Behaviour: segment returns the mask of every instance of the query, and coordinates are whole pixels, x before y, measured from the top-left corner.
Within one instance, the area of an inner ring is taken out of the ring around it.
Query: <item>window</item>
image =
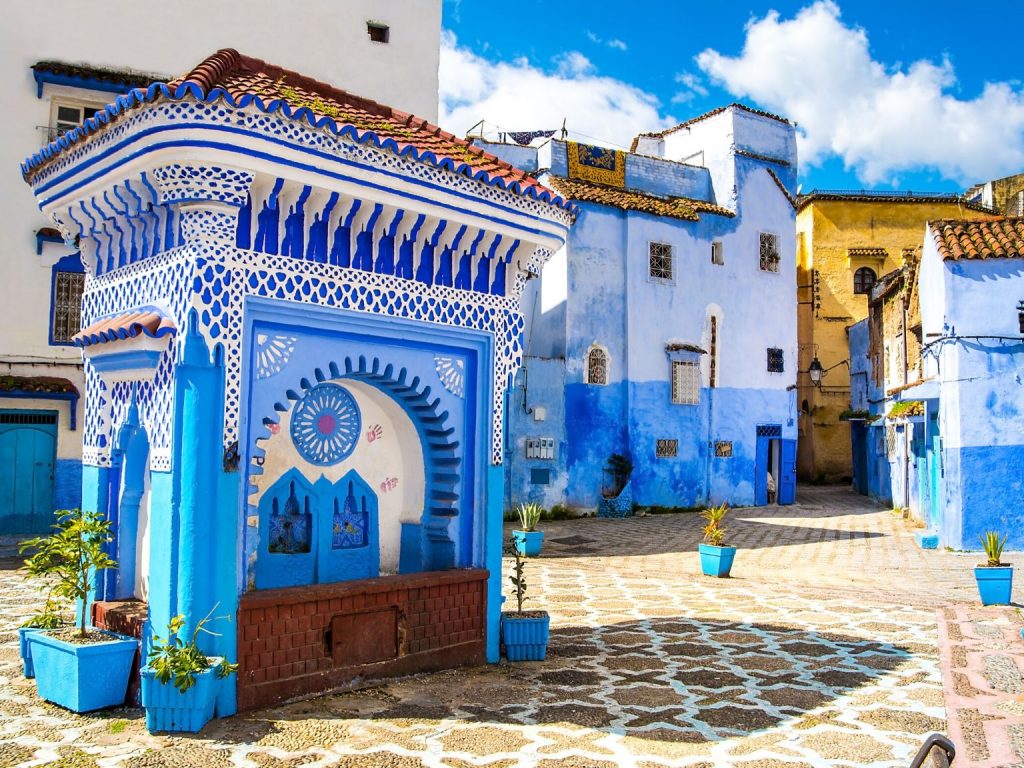
[[[671,362],[671,400],[673,404],[699,404],[699,362],[677,361]]]
[[[367,31],[371,41],[379,43],[389,43],[389,26],[378,22],[367,22]]]
[[[708,383],[710,388],[715,388],[717,384],[717,356],[718,348],[717,317],[711,315],[710,322],[710,335],[709,374],[709,379]]]
[[[530,475],[532,485],[550,485],[551,479],[551,468],[531,468]]]
[[[103,107],[54,101],[50,125],[47,129],[46,141],[50,142],[79,125],[85,120],[95,115]]]
[[[711,249],[711,260],[714,265],[724,265],[724,251],[722,241],[713,241]]]
[[[649,242],[649,275],[652,280],[666,281],[670,282],[674,279],[673,270],[673,250],[671,245],[663,243]]]
[[[677,457],[678,451],[678,439],[656,439],[656,458],[673,458]]]
[[[779,265],[780,259],[778,251],[778,239],[777,235],[768,233],[760,233],[759,238],[760,259],[759,264],[762,271],[778,273],[779,269]]]
[[[588,351],[586,363],[586,383],[593,385],[606,385],[608,382],[608,369],[609,357],[607,352],[600,347],[594,346]]]
[[[55,271],[53,275],[52,315],[51,320],[51,344],[72,344],[72,337],[81,329],[81,307],[85,278],[85,274],[81,272]]]
[[[784,372],[784,354],[782,348],[767,348],[767,372],[780,373]]]
[[[715,454],[716,458],[731,458],[733,455],[733,445],[732,441],[716,441],[715,446]]]
[[[876,273],[870,267],[861,267],[854,272],[854,294],[869,294],[877,279]]]
[[[528,459],[535,459],[554,460],[554,438],[527,438],[525,442],[525,457]]]

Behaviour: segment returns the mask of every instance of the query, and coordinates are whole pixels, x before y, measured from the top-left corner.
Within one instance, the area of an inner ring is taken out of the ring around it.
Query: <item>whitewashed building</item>
[[[24,0],[4,4],[4,20],[0,34],[0,69],[6,73],[4,101],[9,118],[0,123],[0,195],[5,236],[0,243],[0,307],[5,340],[0,349],[0,534],[45,530],[53,509],[78,506],[81,496],[81,428],[84,390],[80,352],[70,341],[79,328],[84,270],[73,244],[65,244],[26,193],[19,169],[22,160],[129,89],[182,74],[211,51],[228,45],[289,65],[315,79],[436,121],[441,0],[303,0],[301,6],[257,0],[152,2],[105,0],[101,8],[72,0],[54,0],[44,6]]]

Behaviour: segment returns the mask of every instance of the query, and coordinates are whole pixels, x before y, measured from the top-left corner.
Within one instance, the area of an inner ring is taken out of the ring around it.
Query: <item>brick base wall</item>
[[[238,625],[238,705],[240,712],[270,705],[281,701],[349,686],[358,678],[358,682],[485,662],[486,570],[473,569],[390,576],[365,580],[256,591],[241,596]]]
[[[95,601],[92,607],[92,623],[95,627],[142,640],[144,625],[148,615],[148,604],[139,600],[125,600],[123,601]],[[140,706],[140,668],[142,663],[141,650],[137,650],[134,657],[126,695],[125,704],[131,706]]]

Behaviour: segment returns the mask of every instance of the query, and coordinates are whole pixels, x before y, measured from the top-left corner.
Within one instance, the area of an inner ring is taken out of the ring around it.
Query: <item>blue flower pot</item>
[[[736,551],[736,547],[724,547],[701,543],[699,549],[702,571],[704,575],[718,577],[728,577],[731,570]]]
[[[28,634],[35,633],[42,631],[38,628],[28,627],[22,627],[18,629],[19,639],[19,648],[20,654],[23,664],[23,674],[25,678],[34,678],[34,671],[31,653],[31,647],[28,640]]]
[[[220,680],[215,676],[220,663],[219,659],[215,665],[196,675],[195,684],[184,693],[179,692],[172,682],[162,683],[156,679],[155,672],[147,666],[141,670],[141,702],[146,712],[146,727],[152,734],[159,731],[197,733],[213,717]]]
[[[76,712],[85,712],[124,704],[132,662],[139,645],[138,640],[108,633],[109,641],[81,645],[65,642],[42,631],[28,634],[38,694],[42,698]]]
[[[550,616],[546,613],[542,616],[523,616],[514,612],[503,612],[501,616],[502,639],[506,650],[506,658],[510,661],[543,661],[546,657],[546,651],[549,640],[549,630]]]
[[[515,530],[513,534],[514,545],[519,554],[524,556],[533,557],[539,555],[541,550],[544,536],[543,531],[532,531],[528,532]]]
[[[976,566],[975,575],[982,605],[1008,605],[1011,601],[1013,570],[1013,566]]]

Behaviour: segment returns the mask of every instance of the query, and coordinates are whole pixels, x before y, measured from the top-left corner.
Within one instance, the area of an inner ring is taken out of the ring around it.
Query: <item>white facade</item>
[[[441,0],[304,0],[300,5],[251,0],[152,2],[148,0],[104,0],[101,7],[72,0],[55,0],[45,5],[25,0],[4,3],[4,22],[0,29],[0,71],[6,72],[4,99],[7,117],[0,124],[0,196],[5,236],[0,244],[0,304],[4,331],[0,354],[0,376],[65,378],[84,394],[80,352],[74,346],[51,344],[53,266],[74,251],[58,242],[37,241],[37,232],[48,225],[20,176],[19,164],[51,139],[59,106],[100,107],[114,100],[116,93],[48,82],[39,85],[31,67],[41,60],[154,75],[154,79],[179,77],[216,50],[227,47],[298,70],[318,80],[433,121],[437,119]],[[56,464],[81,459],[80,433],[69,431],[68,401],[0,398],[0,410],[45,410],[58,412]],[[379,30],[386,26],[386,43],[370,39],[370,25]],[[56,478],[57,486],[72,486],[78,481]],[[78,401],[78,424],[82,422],[84,398]]]

